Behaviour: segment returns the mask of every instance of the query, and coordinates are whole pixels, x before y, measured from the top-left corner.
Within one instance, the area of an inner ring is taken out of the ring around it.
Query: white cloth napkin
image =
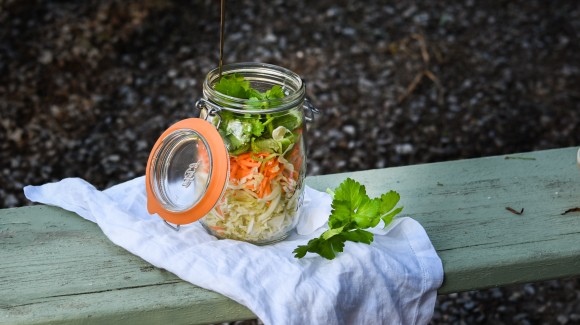
[[[193,284],[222,294],[248,307],[266,324],[427,324],[432,317],[437,291],[443,280],[442,264],[424,230],[419,223],[408,217],[397,219],[384,231],[377,231],[373,244],[347,243],[344,252],[330,261],[312,253],[300,260],[293,257],[292,251],[323,231],[330,212],[330,196],[307,187],[303,211],[297,231],[308,236],[295,233],[285,240],[274,245],[258,246],[234,240],[218,240],[206,232],[198,222],[182,227],[178,233],[167,227],[160,217],[147,213],[144,177],[139,177],[101,192],[82,179],[72,178],[39,186],[24,187],[25,197],[33,201],[56,206],[75,212],[86,219],[97,223],[110,240],[154,265],[167,270]]]

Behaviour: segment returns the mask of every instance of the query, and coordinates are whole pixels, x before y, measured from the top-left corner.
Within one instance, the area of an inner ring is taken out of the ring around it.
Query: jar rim
[[[248,99],[243,99],[227,95],[219,92],[213,88],[214,84],[220,79],[219,68],[215,68],[208,72],[203,85],[203,91],[205,98],[219,106],[219,108],[238,113],[247,114],[259,114],[280,112],[294,108],[304,100],[305,92],[305,84],[298,74],[286,68],[271,64],[254,62],[241,62],[222,66],[222,75],[238,73],[246,76],[249,74],[258,74],[264,78],[268,78],[268,82],[273,83],[291,90],[284,98],[276,99],[276,107],[272,108],[259,110],[253,109]],[[268,100],[264,100],[263,103],[268,103]]]

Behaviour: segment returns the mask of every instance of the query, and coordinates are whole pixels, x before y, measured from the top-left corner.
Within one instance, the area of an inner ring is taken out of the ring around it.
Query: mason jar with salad
[[[178,122],[165,132],[156,143],[149,158],[147,172],[148,207],[150,212],[159,214],[168,224],[176,227],[199,220],[206,230],[217,237],[246,241],[257,244],[266,244],[283,240],[296,225],[303,196],[303,182],[306,170],[306,162],[304,125],[311,115],[305,116],[305,112],[310,113],[316,110],[305,99],[305,85],[299,76],[290,70],[273,65],[258,63],[240,63],[223,66],[221,73],[216,69],[209,72],[203,84],[203,97],[195,104],[200,111],[200,118],[193,118]]]

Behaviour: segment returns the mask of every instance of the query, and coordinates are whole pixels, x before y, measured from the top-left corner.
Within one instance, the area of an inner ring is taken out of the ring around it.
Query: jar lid
[[[147,206],[149,213],[156,213],[163,219],[177,225],[191,223],[205,216],[216,204],[224,193],[229,173],[229,159],[226,147],[216,128],[210,122],[197,118],[190,118],[178,122],[165,131],[157,141],[150,154],[147,165],[146,174]]]

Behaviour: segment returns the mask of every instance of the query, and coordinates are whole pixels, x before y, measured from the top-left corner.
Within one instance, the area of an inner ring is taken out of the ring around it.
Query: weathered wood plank
[[[567,209],[580,205],[580,173],[575,165],[576,149],[568,148],[515,155],[532,159],[507,159],[503,156],[312,177],[306,178],[309,185],[320,190],[336,187],[345,177],[352,177],[365,184],[371,197],[392,188],[401,193],[405,214],[418,220],[426,229],[444,264],[445,281],[439,293],[444,293],[563,277],[580,275],[580,213],[560,215]],[[109,242],[97,226],[69,212],[45,206],[0,210],[0,323],[119,323],[153,324],[157,323],[196,324],[253,318],[253,314],[244,307],[220,295],[183,282],[170,273],[156,268]],[[508,206],[518,210],[524,208],[523,215],[516,215],[505,210]]]
[[[125,324],[201,324],[255,318],[248,309],[221,295],[186,283],[167,271],[155,267],[110,242],[102,233],[98,226],[81,218],[75,214],[58,208],[45,206],[0,210],[0,324],[44,324],[48,323],[71,324],[81,321],[85,324],[112,324],[121,322]]]
[[[314,177],[309,179],[310,186],[320,189],[337,186],[344,177],[352,177],[365,184],[370,195],[378,195],[388,189],[397,190],[401,195],[405,214],[418,220],[427,231],[444,264],[445,280],[439,293],[446,293],[580,275],[580,214],[560,215],[566,210],[580,205],[580,173],[576,164],[576,147],[512,155],[508,157],[522,157],[531,159],[506,159],[502,156],[357,172],[329,177]],[[505,210],[507,206],[519,211],[524,207],[524,213],[519,216]]]

